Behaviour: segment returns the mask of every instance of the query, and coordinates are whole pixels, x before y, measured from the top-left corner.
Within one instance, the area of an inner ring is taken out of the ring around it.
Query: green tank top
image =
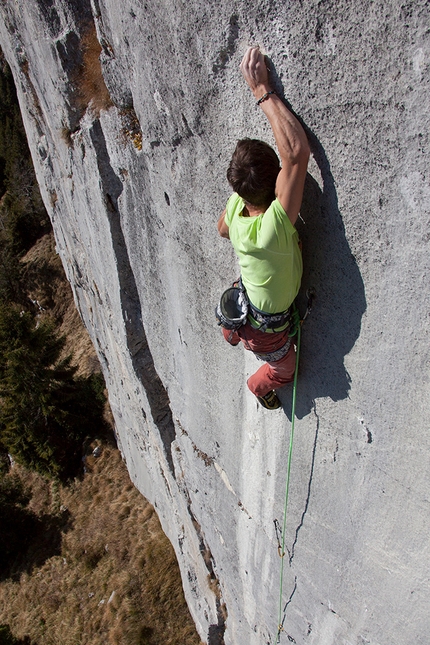
[[[243,199],[234,192],[227,203],[226,209],[225,222],[229,228],[229,236],[238,258],[243,282],[250,300],[255,307],[266,313],[276,313],[287,310],[294,300],[300,287],[303,269],[301,252],[298,243],[298,234],[277,198],[265,212],[255,217],[242,215],[245,205]]]

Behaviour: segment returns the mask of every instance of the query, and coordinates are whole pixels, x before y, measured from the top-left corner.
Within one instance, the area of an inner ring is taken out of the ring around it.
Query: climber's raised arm
[[[310,152],[309,146],[306,135],[300,123],[271,88],[264,56],[258,47],[250,47],[245,54],[241,64],[241,71],[245,79],[264,113],[267,117],[272,128],[282,164],[282,168],[277,179],[275,193],[293,225],[296,222],[302,201],[304,184]]]

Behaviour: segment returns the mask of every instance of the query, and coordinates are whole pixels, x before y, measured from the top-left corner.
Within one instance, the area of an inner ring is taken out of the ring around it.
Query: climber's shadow
[[[366,309],[364,286],[359,269],[346,239],[344,225],[339,211],[335,183],[325,151],[317,138],[284,98],[284,88],[271,60],[266,57],[272,83],[277,93],[301,123],[306,132],[312,153],[320,173],[318,181],[308,173],[305,183],[301,214],[296,226],[303,244],[303,258],[304,270],[301,289],[297,301],[302,317],[306,309],[306,291],[312,286],[316,292],[312,312],[302,327],[299,370],[295,414],[299,418],[306,416],[313,409],[315,398],[328,397],[335,401],[347,398],[350,387],[350,377],[344,365],[344,358],[352,349],[360,333],[361,319]],[[279,391],[285,413],[291,419],[292,398],[290,385]]]
[[[305,184],[301,213],[304,223],[299,219],[296,226],[303,243],[303,255],[304,271],[301,290],[297,301],[302,316],[306,308],[306,290],[313,286],[316,292],[312,312],[303,325],[302,332],[296,406],[296,416],[301,419],[310,412],[317,397],[329,397],[335,401],[347,398],[350,387],[350,378],[344,364],[344,357],[350,352],[360,333],[362,315],[366,309],[364,286],[358,266],[346,240],[344,227],[338,205],[334,182],[329,163],[322,147],[314,134],[304,124],[312,152],[321,173],[322,191],[316,180],[308,173]],[[286,414],[291,420],[291,386],[287,386],[279,392]]]

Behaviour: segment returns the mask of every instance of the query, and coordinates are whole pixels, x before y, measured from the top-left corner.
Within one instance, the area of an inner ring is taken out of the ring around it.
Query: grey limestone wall
[[[121,448],[133,481],[154,504],[179,559],[186,596],[201,637],[210,644],[253,645],[275,642],[279,618],[284,622],[279,642],[303,645],[424,645],[429,642],[429,327],[429,11],[425,0],[325,0],[200,1],[87,0],[3,0],[0,4],[0,44],[13,70],[40,185],[56,234],[57,248],[104,369]],[[282,521],[291,413],[291,387],[280,392],[284,409],[273,413],[261,409],[246,388],[246,379],[258,365],[254,357],[224,343],[212,313],[220,293],[238,274],[230,244],[217,236],[216,221],[230,193],[224,173],[237,138],[250,135],[274,143],[270,129],[241,78],[238,66],[247,45],[260,44],[270,58],[275,87],[304,123],[313,150],[299,226],[304,245],[305,270],[300,305],[304,307],[306,288],[314,286],[317,296],[312,314],[303,328],[284,565],[283,596],[279,597],[280,564],[273,520]],[[101,49],[101,70],[94,56],[94,33]],[[102,93],[101,71],[111,100]]]

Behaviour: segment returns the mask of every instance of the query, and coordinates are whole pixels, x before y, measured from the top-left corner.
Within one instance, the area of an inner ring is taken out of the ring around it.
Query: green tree
[[[22,281],[23,268],[17,257],[13,252],[10,245],[0,231],[0,302],[19,302],[23,304],[29,300],[23,290]]]
[[[31,314],[19,311],[15,306],[0,306],[0,440],[17,462],[42,474],[64,480],[76,474],[81,458],[83,440],[96,434],[103,427],[102,415],[104,399],[102,375],[95,375],[85,378],[76,376],[76,368],[70,365],[71,357],[60,360],[60,355],[64,345],[64,339],[57,336],[50,322],[35,322]]]

